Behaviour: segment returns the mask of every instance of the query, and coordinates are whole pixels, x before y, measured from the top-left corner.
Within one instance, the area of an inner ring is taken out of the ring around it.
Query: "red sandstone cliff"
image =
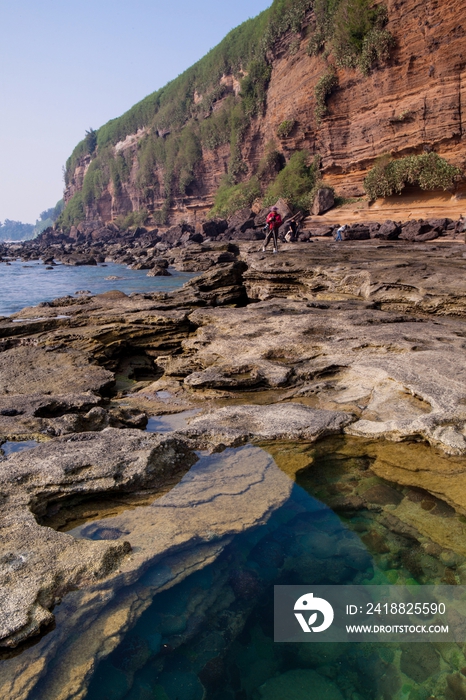
[[[333,186],[339,196],[352,197],[364,194],[362,184],[366,173],[380,154],[389,153],[399,156],[433,150],[464,170],[466,166],[466,146],[463,134],[466,103],[466,38],[461,19],[466,15],[466,0],[442,3],[437,0],[388,0],[389,30],[397,41],[388,64],[365,77],[355,69],[338,69],[339,86],[327,100],[328,112],[318,127],[314,114],[314,87],[326,68],[322,57],[309,56],[306,51],[308,38],[288,32],[273,50],[271,77],[263,116],[252,121],[241,146],[241,152],[251,175],[264,152],[265,144],[274,139],[287,158],[295,149],[306,149],[321,156],[323,180]],[[97,203],[86,211],[87,219],[99,219],[106,222],[118,216],[143,207],[151,211],[162,206],[163,172],[156,172],[158,183],[152,196],[146,199],[137,185],[137,144],[142,132],[127,138],[115,147],[123,154],[131,154],[132,166],[129,181],[117,195],[110,184]],[[172,223],[183,219],[195,224],[210,207],[221,178],[227,169],[230,151],[228,144],[213,150],[203,150],[202,159],[196,168],[196,180],[190,188],[189,195],[176,197],[170,215]],[[67,200],[80,188],[90,157],[80,159],[66,194]],[[295,120],[296,124],[289,138],[277,139],[277,127],[285,119]],[[451,195],[442,196],[446,207],[451,206]],[[310,13],[305,23],[312,26],[313,17]],[[233,82],[227,88],[237,91]]]

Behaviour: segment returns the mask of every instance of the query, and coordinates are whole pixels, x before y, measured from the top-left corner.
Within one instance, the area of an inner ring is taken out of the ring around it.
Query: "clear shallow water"
[[[147,277],[147,270],[131,270],[122,265],[114,263],[107,263],[94,266],[78,266],[56,265],[49,271],[42,262],[36,261],[25,262],[13,261],[10,266],[0,262],[0,316],[8,316],[28,306],[34,306],[43,301],[50,301],[61,296],[74,295],[77,290],[89,290],[93,295],[112,290],[119,290],[127,294],[134,292],[169,292],[182,286],[185,282],[193,277],[193,273],[179,272],[171,268],[172,277]],[[117,276],[123,279],[105,280],[110,276]]]
[[[187,426],[187,420],[198,413],[200,409],[192,409],[173,414],[167,414],[160,416],[154,416],[149,419],[146,427],[146,431],[149,432],[164,433],[179,430],[184,430]],[[163,392],[158,392],[158,395],[165,393]]]
[[[0,454],[2,451],[5,456],[9,456],[11,454],[19,452],[36,447],[39,443],[33,440],[29,440],[27,441],[17,441],[19,442],[11,441],[6,441],[0,445]]]
[[[321,455],[308,469],[301,470],[287,502],[273,513],[266,524],[238,536],[214,563],[190,576],[180,584],[156,596],[151,604],[113,653],[99,665],[85,700],[100,700],[103,696],[117,700],[350,700],[432,700],[439,697],[451,699],[462,698],[464,656],[456,645],[404,644],[278,644],[273,642],[273,584],[410,584],[460,582],[465,568],[465,558],[444,550],[427,538],[415,541],[408,526],[391,528],[387,515],[407,500],[422,513],[428,499],[437,515],[439,529],[446,519],[453,527],[462,521],[451,509],[424,492],[395,486],[373,476],[368,455],[353,453],[333,453]],[[374,504],[368,508],[351,508],[341,500],[367,490]],[[323,502],[333,502],[341,513],[340,517]],[[439,686],[447,689],[447,695],[436,695]],[[277,454],[283,466],[287,458]]]
[[[452,700],[461,699],[466,658],[460,646],[452,644],[278,644],[273,642],[273,584],[381,584],[466,583],[466,558],[461,552],[466,520],[423,490],[397,486],[379,479],[371,469],[376,455],[364,441],[332,439],[314,446],[279,444],[266,447],[290,480],[285,499],[261,523],[232,537],[219,556],[169,589],[153,595],[154,585],[169,580],[172,565],[163,559],[144,571],[136,582],[118,590],[102,612],[100,647],[126,618],[126,611],[136,610],[119,645],[93,669],[85,700]],[[86,657],[79,657],[80,639],[87,629],[66,628],[86,592],[68,594],[56,611],[58,625],[35,646],[1,665],[2,673],[8,673],[9,663],[24,663],[26,676],[28,659],[47,658],[47,675],[27,696],[28,700],[59,697],[50,693],[55,676],[63,699],[74,696],[64,689],[70,674],[78,673]],[[201,478],[207,504],[215,497],[210,492],[223,465],[228,465],[222,482],[231,486],[229,460],[260,460],[263,450],[248,446],[201,458],[168,495],[168,503],[179,505],[174,517],[181,523],[192,505],[184,485]],[[449,550],[439,544],[437,534],[457,533]],[[86,535],[99,540],[98,521]],[[92,626],[81,644],[91,643],[95,637]],[[131,541],[131,529],[114,535]],[[424,456],[414,445],[412,460]],[[112,519],[100,521],[103,527],[119,522]],[[61,635],[58,648],[53,646],[54,635]],[[414,521],[425,534],[413,532]],[[185,493],[184,500],[176,499],[176,492]],[[152,519],[150,506],[144,524]],[[240,509],[233,515],[243,521]],[[364,503],[356,500],[364,494]]]

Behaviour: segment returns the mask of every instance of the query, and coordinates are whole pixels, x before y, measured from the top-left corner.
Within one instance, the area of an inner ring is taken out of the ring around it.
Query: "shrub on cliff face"
[[[69,201],[66,208],[62,213],[57,220],[57,227],[68,233],[72,225],[77,225],[85,219],[85,212],[83,202],[82,192],[77,192]]]
[[[266,99],[267,89],[271,74],[271,67],[263,60],[253,60],[248,67],[248,73],[241,82],[241,90],[240,94],[243,100],[243,108],[246,115],[253,116],[262,112]]]
[[[276,149],[276,145],[274,141],[269,141],[265,148],[265,152],[258,165],[257,172],[257,176],[262,183],[266,183],[269,182],[276,177],[278,173],[282,170],[286,163],[284,156]]]
[[[387,197],[393,194],[399,194],[406,185],[418,185],[421,189],[428,190],[441,189],[446,190],[453,187],[457,178],[461,173],[460,169],[450,164],[443,158],[434,153],[427,153],[419,155],[413,155],[391,161],[389,156],[382,157],[371,170],[364,181],[364,188],[371,201],[381,197]]]
[[[296,120],[285,120],[280,123],[277,129],[277,136],[280,138],[286,138],[290,135],[294,128],[296,124]]]
[[[387,30],[374,28],[366,35],[363,42],[362,51],[359,60],[359,66],[364,75],[368,75],[374,66],[384,64],[389,58],[391,49],[396,43],[394,38]]]
[[[209,218],[213,218],[217,217],[226,218],[235,212],[251,205],[256,198],[260,196],[261,192],[258,178],[255,176],[248,181],[234,185],[229,178],[226,176],[217,191],[213,208],[209,211]]]
[[[131,212],[125,216],[126,215],[121,215],[116,219],[116,223],[121,230],[126,230],[130,228],[135,228],[139,226],[143,226],[146,222],[149,217],[149,214],[147,210],[143,209],[144,210],[135,211]]]
[[[372,6],[371,0],[315,0],[314,8],[316,19],[316,25],[308,45],[308,54],[317,56],[320,52],[333,53],[337,66],[342,67],[358,68],[365,74],[369,73],[371,69],[386,62],[395,43],[393,36],[384,28],[388,20],[387,8],[383,5]]]
[[[319,163],[320,159],[317,155],[308,166],[309,154],[306,150],[302,151],[296,151],[291,157],[289,161],[276,177],[274,181],[267,189],[264,199],[264,205],[267,206],[274,204],[279,198],[284,198],[291,206],[308,210],[310,206],[310,193],[313,191],[319,175]]]
[[[320,124],[327,111],[327,107],[326,100],[336,88],[338,85],[338,78],[333,67],[330,67],[326,72],[319,80],[314,90],[315,104],[314,112],[317,124]]]

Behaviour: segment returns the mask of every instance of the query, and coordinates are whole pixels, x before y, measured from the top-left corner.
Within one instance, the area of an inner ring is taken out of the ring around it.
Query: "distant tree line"
[[[55,206],[43,211],[40,215],[35,224],[28,224],[17,221],[7,219],[2,223],[0,220],[0,240],[11,240],[15,241],[26,240],[36,237],[44,230],[48,227],[53,225],[63,210],[64,206],[63,198]]]

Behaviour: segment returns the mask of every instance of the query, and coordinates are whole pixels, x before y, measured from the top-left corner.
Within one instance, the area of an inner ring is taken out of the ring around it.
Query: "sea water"
[[[85,290],[95,294],[116,290],[129,294],[133,292],[169,292],[180,287],[188,280],[193,277],[193,273],[179,272],[170,268],[171,276],[147,277],[147,270],[133,270],[116,263],[106,263],[93,266],[73,266],[58,264],[49,269],[40,261],[25,262],[17,260],[8,265],[0,262],[0,316],[7,316],[15,313],[28,306],[34,306],[41,302],[69,295]],[[119,279],[107,279],[115,276]]]
[[[64,668],[72,668],[74,677],[87,674],[85,700],[424,700],[438,698],[453,700],[463,697],[466,662],[463,649],[457,644],[282,644],[273,642],[273,585],[310,585],[463,583],[466,563],[459,536],[457,553],[443,547],[426,536],[414,540],[410,528],[394,515],[406,512],[424,531],[462,533],[464,518],[426,492],[386,482],[373,474],[371,447],[363,441],[329,438],[317,446],[285,443],[265,446],[281,469],[292,477],[288,496],[262,522],[235,535],[215,560],[148,600],[147,592],[171,570],[162,560],[153,563],[132,586],[122,586],[104,599],[101,647],[109,640],[111,652],[100,656],[90,668],[80,656],[80,638],[87,630],[69,628],[57,654],[52,640],[66,627],[82,593],[69,593],[55,610],[57,626],[20,655],[0,662],[0,671],[8,677],[38,659],[44,659],[43,677],[23,696],[29,700],[72,697],[72,678]],[[168,497],[172,504],[184,481],[213,478],[228,460],[263,461],[264,454],[260,447],[246,446],[211,455],[203,454]],[[99,539],[99,521],[83,526],[73,536]],[[122,625],[127,629],[118,645],[111,644],[111,635]],[[347,505],[358,494],[365,494],[365,507]],[[102,539],[116,518],[102,520]],[[412,445],[415,461],[424,447]],[[439,696],[438,689],[452,689]],[[180,501],[180,524],[184,512]],[[152,507],[145,507],[150,520]],[[58,690],[54,680],[59,672]]]

